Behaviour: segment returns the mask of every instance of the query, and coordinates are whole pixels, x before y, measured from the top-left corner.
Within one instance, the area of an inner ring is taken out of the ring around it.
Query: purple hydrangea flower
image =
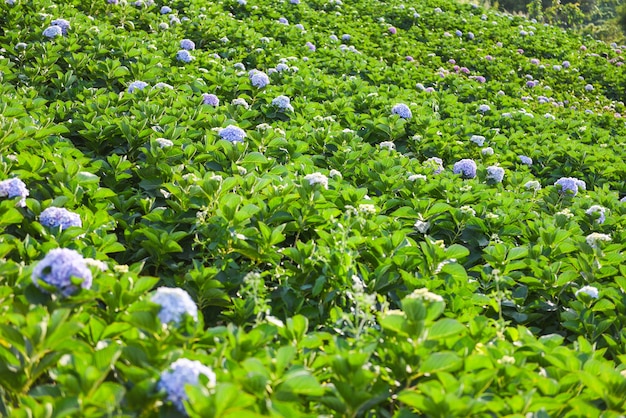
[[[29,191],[26,186],[24,182],[18,178],[13,178],[6,180],[0,181],[0,197],[7,197],[9,198],[20,197],[19,205],[22,207],[26,206],[26,197],[29,196]]]
[[[409,119],[412,117],[412,113],[410,109],[406,104],[400,103],[395,105],[394,105],[391,111],[392,113],[397,115],[404,119]]]
[[[519,155],[518,157],[521,163],[525,165],[531,166],[533,163],[532,157],[531,159],[530,157],[523,155]]]
[[[58,36],[62,36],[62,29],[58,26],[53,26],[55,25],[47,27],[42,34],[46,37],[50,39],[54,38]]]
[[[458,30],[456,30],[455,33],[457,37],[462,37],[463,34],[462,31]]]
[[[585,86],[585,90],[589,92],[594,90],[594,88],[592,84],[586,84]]]
[[[266,73],[257,70],[254,70],[250,71],[249,76],[252,86],[259,88],[263,88],[267,86],[270,82],[269,78]]]
[[[194,50],[195,48],[195,43],[192,41],[188,39],[184,39],[180,41],[180,48],[184,50]]]
[[[185,63],[189,63],[196,58],[192,56],[188,50],[184,49],[177,51],[176,58],[177,60]]]
[[[208,377],[208,386],[213,388],[216,384],[216,376],[212,369],[204,365],[198,361],[193,361],[185,358],[181,358],[171,364],[169,368],[161,373],[157,388],[166,392],[167,396],[167,400],[171,401],[180,413],[185,413],[184,402],[189,398],[185,390],[186,385],[198,385],[200,381],[200,374],[204,375]]]
[[[285,25],[289,25],[289,23],[287,19],[283,17],[281,17],[278,19],[278,23]]]
[[[312,51],[316,51],[316,47],[313,43],[309,42],[306,42],[305,46],[310,50]]]
[[[476,176],[477,166],[475,162],[471,159],[462,159],[454,164],[453,169],[454,174],[461,174],[463,178],[473,178]]]
[[[411,56],[406,56],[405,59],[406,61],[410,62],[414,61],[414,58]]]
[[[397,33],[397,29],[394,27],[392,26],[388,28],[389,33],[393,35],[395,35]]]
[[[351,40],[351,35],[347,34],[343,34],[341,37],[342,41],[347,42]]]
[[[277,108],[282,111],[294,111],[293,107],[290,103],[290,98],[286,96],[282,95],[273,99],[271,103]]]
[[[216,107],[219,106],[219,99],[216,95],[212,94],[205,93],[204,95],[203,93],[203,104],[212,106]]]
[[[158,316],[162,324],[167,324],[172,322],[177,325],[179,324],[184,315],[188,315],[197,320],[198,316],[197,306],[188,293],[184,289],[177,288],[159,287],[151,298],[151,302],[161,306]]]
[[[79,215],[64,208],[54,207],[49,207],[41,212],[39,219],[41,224],[47,227],[56,228],[58,227],[62,230],[75,226],[80,228],[83,224]]]
[[[58,248],[49,251],[43,259],[34,267],[31,278],[36,286],[40,286],[40,280],[54,287],[64,296],[68,296],[74,293],[78,290],[75,284],[72,283],[72,278],[83,279],[79,286],[85,289],[89,289],[92,284],[92,274],[85,260],[81,254],[74,250],[62,248]]]
[[[586,183],[583,181],[575,178],[567,177],[562,177],[555,182],[554,185],[560,188],[560,194],[570,194],[576,196],[578,192],[579,188],[586,191]]]
[[[219,134],[221,138],[228,141],[233,143],[238,142],[243,142],[246,135],[245,131],[239,127],[232,125],[227,126],[227,127],[220,130]]]
[[[143,81],[134,81],[129,84],[128,91],[130,93],[132,93],[137,90],[142,90],[148,86],[148,83],[147,83]]]
[[[468,32],[467,37],[469,40],[473,40],[475,37],[475,36],[472,32]]]
[[[487,168],[487,174],[486,178],[489,182],[489,180],[493,181],[497,183],[501,183],[505,174],[505,170],[501,167],[497,166],[490,166],[488,167]]]
[[[51,26],[56,26],[60,27],[63,35],[67,35],[69,29],[70,29],[70,22],[64,19],[56,19],[51,22]]]

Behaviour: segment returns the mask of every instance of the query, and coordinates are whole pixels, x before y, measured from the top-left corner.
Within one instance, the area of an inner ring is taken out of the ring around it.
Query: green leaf
[[[313,376],[306,370],[302,369],[298,369],[288,372],[283,378],[283,383],[279,385],[277,390],[291,393],[299,395],[314,396],[322,396],[324,393],[324,389],[314,376]]]
[[[463,361],[456,353],[450,352],[437,352],[429,355],[421,365],[420,370],[423,373],[428,373],[432,374],[437,372],[446,371],[450,372],[459,369],[462,365]]]
[[[428,339],[434,340],[439,339],[445,338],[453,336],[461,336],[466,332],[466,328],[461,323],[454,319],[450,318],[442,318],[435,322],[429,330],[428,333]]]

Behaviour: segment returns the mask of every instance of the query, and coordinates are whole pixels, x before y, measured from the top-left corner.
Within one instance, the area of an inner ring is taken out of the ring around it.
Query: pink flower
[[[390,34],[395,35],[397,33],[397,29],[394,27],[392,26],[388,28],[389,33],[392,33]]]

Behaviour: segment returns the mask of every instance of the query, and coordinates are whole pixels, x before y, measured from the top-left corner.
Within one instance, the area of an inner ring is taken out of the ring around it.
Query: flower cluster
[[[489,182],[489,180],[493,181],[497,183],[501,183],[503,179],[505,174],[505,170],[501,167],[497,166],[491,166],[487,167],[487,174],[486,178]]]
[[[182,49],[177,52],[176,57],[177,60],[186,63],[188,63],[195,59],[195,57],[191,55],[189,51],[186,49]]]
[[[41,212],[39,219],[41,224],[47,227],[56,228],[63,230],[73,226],[80,227],[83,225],[79,215],[64,208],[54,207],[49,207]]]
[[[471,159],[462,159],[454,164],[453,169],[454,174],[461,174],[463,178],[474,178],[476,175],[477,167],[475,162]]]
[[[184,39],[180,41],[180,48],[184,50],[194,50],[195,48],[195,43],[192,41],[188,39]]]
[[[219,98],[214,94],[205,93],[202,97],[203,97],[203,104],[212,106],[216,107],[219,106]]]
[[[188,315],[197,320],[198,316],[197,307],[196,305],[190,296],[185,290],[178,288],[159,287],[153,295],[151,301],[161,306],[158,316],[160,320],[164,325],[172,322],[177,325],[181,320],[184,315]]]
[[[69,29],[70,29],[70,22],[64,19],[56,19],[51,22],[51,26],[56,26],[60,28],[61,30],[62,35],[67,35]]]
[[[9,198],[20,197],[19,205],[22,207],[26,206],[26,197],[29,196],[29,191],[26,186],[24,182],[18,178],[13,178],[6,180],[0,181],[0,197],[7,197]]]
[[[404,119],[409,119],[412,117],[412,113],[410,109],[406,104],[400,103],[395,105],[394,105],[391,111],[392,113],[397,115]]]
[[[534,180],[532,180],[525,183],[524,186],[527,190],[537,191],[541,190],[542,186],[541,185],[538,181]]]
[[[529,157],[524,155],[519,155],[518,158],[522,164],[529,166],[530,166],[534,163],[533,162],[532,158]]]
[[[423,164],[432,169],[434,174],[438,174],[442,172],[444,170],[443,163],[442,159],[438,157],[432,157],[423,162],[425,163]]]
[[[316,173],[309,174],[304,177],[305,180],[308,181],[311,186],[318,184],[322,185],[325,189],[328,189],[328,177],[319,172],[314,172]]]
[[[396,147],[394,143],[390,141],[384,141],[380,143],[379,146],[382,149],[386,149],[390,151],[396,150],[395,149]]]
[[[162,372],[157,386],[159,390],[165,391],[167,395],[167,399],[173,403],[180,413],[185,413],[184,401],[188,399],[185,389],[186,385],[198,385],[201,374],[207,376],[209,388],[215,387],[216,383],[216,376],[212,369],[204,365],[200,362],[191,360],[185,358],[181,358],[170,365],[169,369]]]
[[[290,98],[286,96],[282,95],[277,97],[272,100],[271,104],[277,108],[282,111],[294,111],[293,107],[290,103]]]
[[[592,298],[596,299],[599,297],[599,293],[597,288],[592,286],[584,286],[575,292],[576,297],[577,296],[582,293],[587,295]]]
[[[599,224],[603,224],[606,219],[605,212],[606,210],[607,209],[599,205],[592,205],[591,207],[587,209],[585,213],[593,218],[595,218],[595,222]]]
[[[599,243],[602,242],[608,242],[612,241],[610,236],[606,234],[598,233],[595,232],[590,234],[586,237],[586,240],[587,244],[593,248],[598,248]]]
[[[173,142],[170,140],[165,138],[159,137],[160,138],[156,138],[155,141],[160,148],[168,148],[173,146]]]
[[[482,147],[485,141],[485,137],[480,135],[473,135],[470,137],[470,141],[474,143],[480,147]]]
[[[569,194],[576,196],[578,192],[579,188],[586,191],[586,183],[583,181],[575,178],[569,177],[562,177],[555,182],[554,185],[560,188],[560,193],[564,195]]]
[[[243,142],[246,135],[244,130],[234,125],[230,125],[220,130],[219,134],[221,138],[233,143],[238,142]]]
[[[249,78],[251,82],[252,86],[259,88],[263,88],[267,86],[270,82],[269,78],[266,73],[256,70],[252,70],[249,74]]]
[[[62,36],[62,29],[58,26],[54,26],[54,25],[46,28],[43,32],[43,36],[44,36],[50,39],[54,38],[58,36]]]
[[[148,86],[148,83],[147,83],[143,81],[134,81],[130,83],[128,87],[128,92],[131,93],[132,93],[137,90],[142,90]]]
[[[88,267],[86,262],[82,255],[74,250],[62,248],[58,248],[49,251],[43,259],[34,267],[31,278],[36,286],[40,287],[42,281],[49,285],[54,287],[64,296],[68,296],[76,292],[77,288],[72,279],[82,279],[80,286],[85,289],[89,289],[92,284],[92,274]]]

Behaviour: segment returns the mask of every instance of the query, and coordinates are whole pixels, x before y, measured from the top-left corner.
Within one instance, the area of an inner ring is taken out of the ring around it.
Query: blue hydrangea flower
[[[490,106],[485,104],[481,104],[478,109],[480,113],[485,113],[490,111]]]
[[[54,25],[46,28],[43,32],[43,36],[44,36],[50,39],[60,36],[62,36],[62,29],[58,26],[54,26]]]
[[[80,286],[85,289],[89,289],[92,284],[92,274],[85,260],[81,254],[74,250],[62,248],[58,248],[49,251],[43,259],[34,267],[31,278],[36,286],[40,286],[39,282],[40,280],[54,287],[64,296],[68,296],[74,293],[79,289],[72,282],[72,278],[82,279]]]
[[[454,164],[453,169],[454,174],[461,174],[463,178],[473,178],[476,176],[477,166],[475,162],[471,159],[462,159]]]
[[[404,119],[409,119],[412,117],[412,113],[410,109],[406,104],[400,103],[395,105],[394,105],[391,111],[392,113],[397,115]]]
[[[461,37],[463,35],[462,31],[458,30],[455,31],[456,36]]]
[[[56,19],[51,22],[51,26],[56,26],[60,27],[63,35],[67,35],[69,29],[70,29],[70,22],[64,19]]]
[[[171,401],[180,413],[186,413],[184,406],[184,401],[188,399],[185,389],[186,385],[199,385],[199,379],[201,374],[208,377],[208,386],[212,388],[216,386],[216,376],[212,369],[204,365],[200,362],[191,360],[185,358],[181,358],[171,364],[169,368],[161,373],[157,388],[166,392],[167,396],[167,400]]]
[[[130,93],[132,93],[137,90],[142,90],[148,86],[148,83],[147,83],[143,81],[134,81],[129,84],[128,91]]]
[[[505,174],[505,170],[501,167],[497,166],[490,166],[488,167],[487,168],[487,174],[486,179],[489,181],[493,181],[497,183],[501,183],[503,179]]]
[[[180,41],[180,48],[186,50],[194,50],[195,48],[195,43],[192,41],[188,39],[184,39]]]
[[[315,50],[316,52],[316,47],[313,43],[309,42],[306,42],[305,46],[310,50],[314,52]]]
[[[277,97],[272,100],[272,105],[278,108],[279,110],[284,111],[293,111],[294,109],[292,105],[290,103],[290,98],[286,96],[282,95]]]
[[[586,183],[583,181],[575,178],[567,177],[562,177],[555,182],[554,185],[560,188],[560,194],[570,194],[576,196],[578,192],[579,188],[586,190]]]
[[[253,86],[259,88],[263,88],[267,86],[270,82],[269,78],[266,73],[256,70],[252,70],[249,74],[250,81]]]
[[[341,37],[342,41],[347,42],[351,40],[351,35],[347,34],[343,34]]]
[[[585,213],[590,216],[594,218],[596,223],[601,224],[605,222],[606,218],[605,214],[606,208],[603,207],[599,205],[593,205],[588,209],[587,209]]]
[[[278,72],[288,71],[289,70],[289,66],[287,64],[283,63],[279,63],[278,65],[277,63],[275,70]]]
[[[47,227],[54,228],[60,227],[61,231],[73,226],[80,227],[82,226],[82,221],[79,215],[64,208],[54,207],[49,207],[40,213],[39,219],[41,224]]]
[[[219,98],[214,94],[210,94],[207,93],[203,94],[203,104],[208,105],[214,106],[215,107],[219,106]]]
[[[278,19],[278,23],[285,25],[288,25],[289,23],[287,19],[283,17],[281,17]]]
[[[523,155],[519,155],[518,157],[521,163],[525,165],[531,166],[533,163],[532,157],[531,159],[530,157]]]
[[[160,10],[160,13],[163,14],[168,14],[172,12],[172,9],[168,6],[162,6]]]
[[[594,89],[593,85],[589,84],[586,84],[585,86],[585,90],[589,92],[594,90]]]
[[[18,178],[13,178],[6,180],[0,181],[0,197],[7,197],[9,198],[20,197],[19,205],[23,208],[26,204],[26,197],[29,196],[29,191],[26,186],[24,182]]]
[[[177,51],[176,58],[177,60],[185,63],[189,63],[196,58],[192,56],[188,50],[184,49]]]
[[[219,134],[221,138],[233,143],[238,142],[243,142],[246,135],[245,131],[239,127],[232,125],[230,125],[225,128],[221,129]]]
[[[196,305],[188,293],[184,289],[177,288],[159,287],[151,298],[151,302],[155,303],[161,306],[158,316],[160,320],[164,325],[172,322],[177,325],[179,324],[184,315],[188,315],[197,320],[198,316],[197,307]]]

